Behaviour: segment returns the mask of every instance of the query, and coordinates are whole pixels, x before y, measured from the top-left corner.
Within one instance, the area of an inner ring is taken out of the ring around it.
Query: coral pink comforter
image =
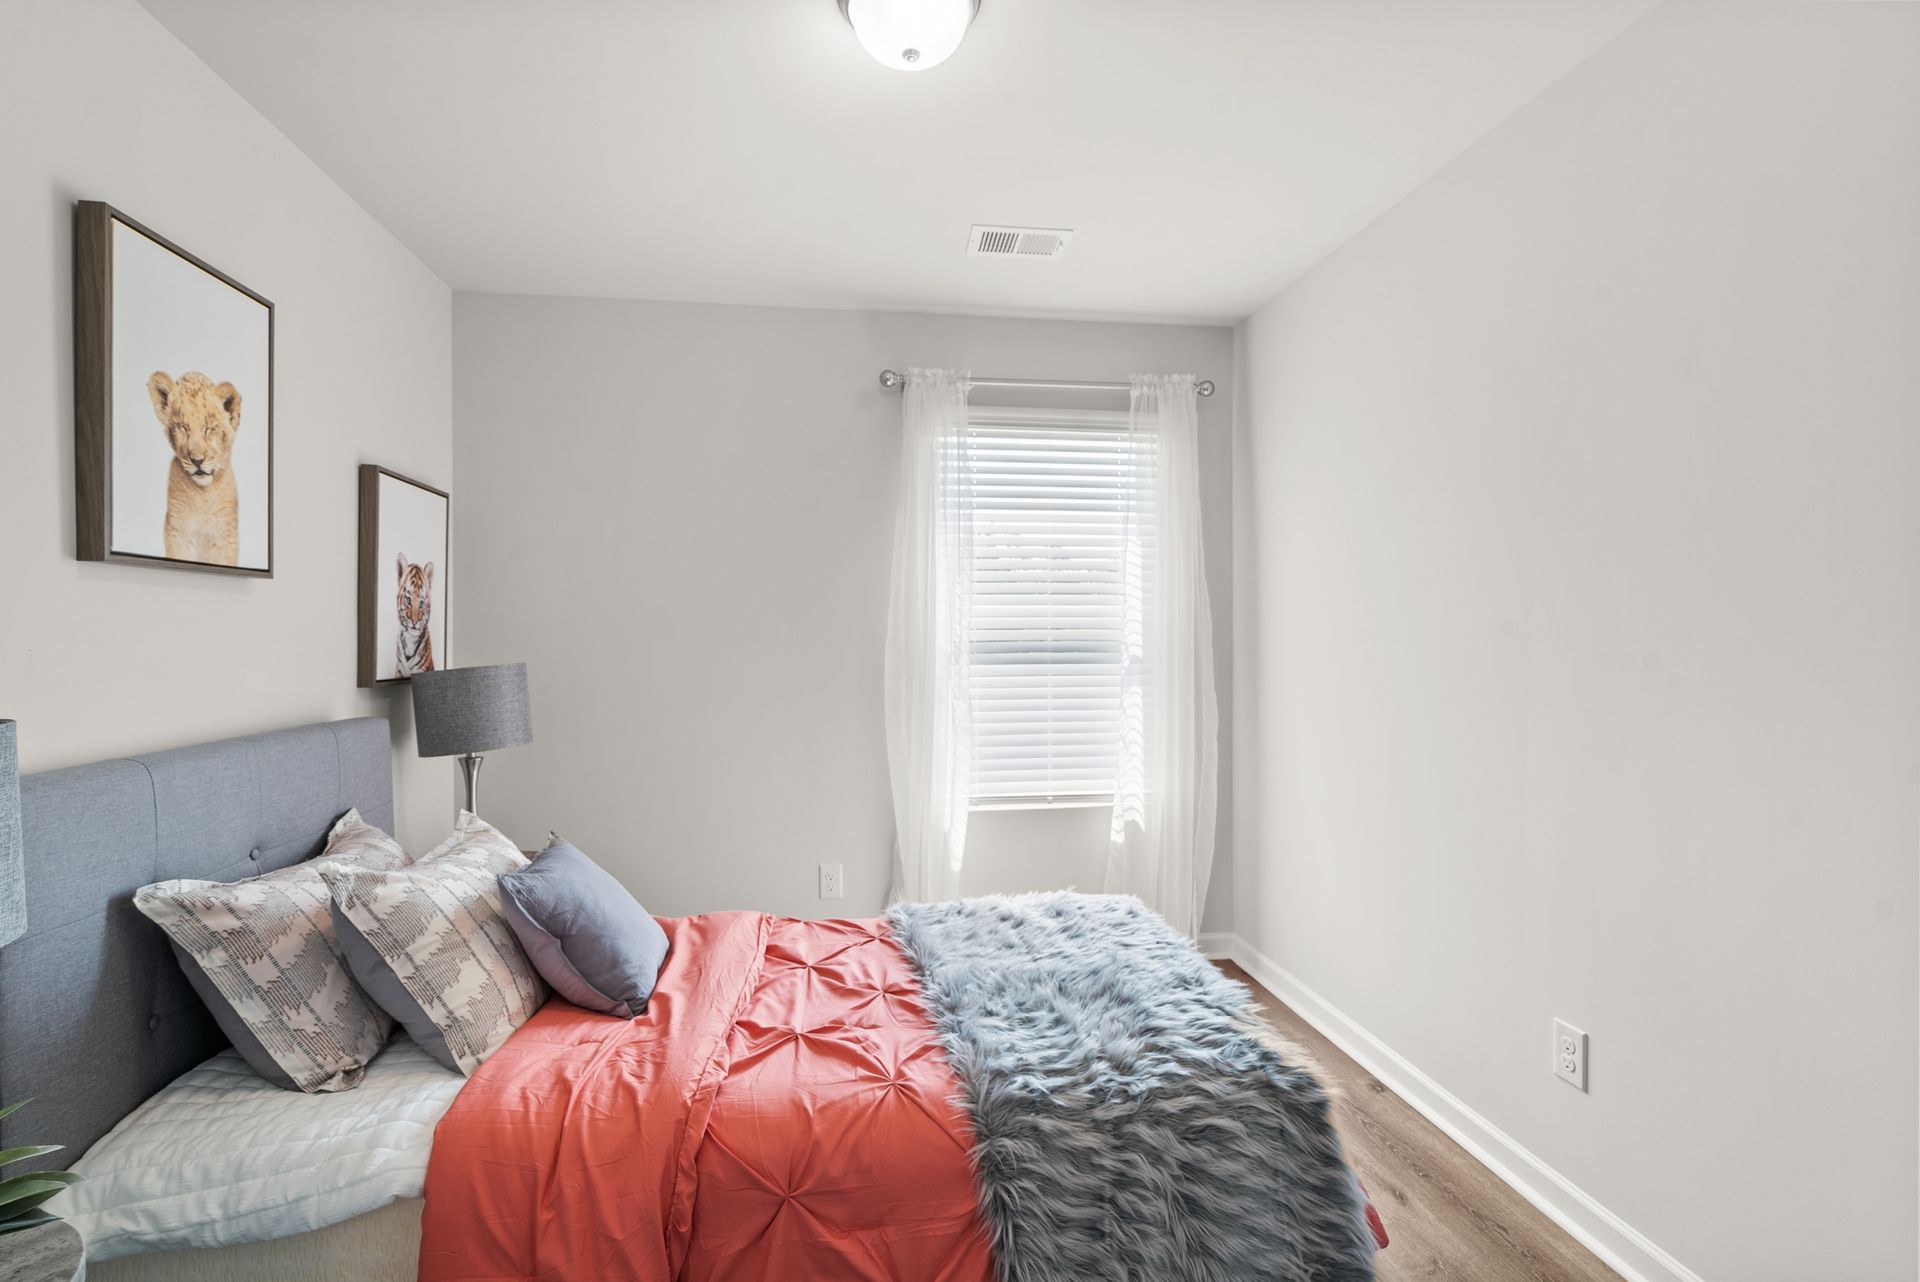
[[[673,945],[646,1016],[630,1022],[591,1014],[555,998],[474,1074],[436,1131],[427,1181],[420,1277],[425,1282],[604,1279],[625,1282],[737,1282],[827,1278],[858,1282],[991,1282],[993,1272],[969,1165],[970,1129],[953,1104],[958,1086],[939,1048],[907,962],[880,919],[806,923],[745,912],[660,920]]]

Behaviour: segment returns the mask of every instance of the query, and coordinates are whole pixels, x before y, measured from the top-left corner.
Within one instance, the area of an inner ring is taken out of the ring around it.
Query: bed
[[[33,1096],[34,1108],[0,1122],[0,1147],[53,1135],[86,1154],[74,1212],[89,1240],[96,1280],[604,1278],[736,1282],[751,1278],[1053,1282],[1095,1276],[1365,1280],[1384,1236],[1340,1155],[1323,1093],[1294,1056],[1272,1042],[1244,996],[1134,900],[1065,895],[898,907],[884,918],[811,923],[740,912],[661,920],[673,944],[646,1017],[614,1020],[552,999],[466,1080],[424,1061],[401,1037],[379,1055],[358,1090],[307,1097],[250,1079],[185,981],[159,933],[130,907],[135,888],[169,876],[232,880],[313,857],[331,823],[349,808],[391,829],[391,764],[387,723],[359,718],[32,776],[23,782],[30,932],[0,954],[0,1103]]]
[[[227,1042],[178,967],[164,936],[132,906],[139,886],[170,877],[236,880],[313,858],[333,821],[351,806],[389,831],[393,824],[390,730],[385,719],[361,718],[288,729],[30,775],[21,780],[29,929],[0,952],[0,1101],[33,1100],[30,1106],[0,1122],[0,1148],[57,1139],[67,1150],[7,1171],[67,1165],[172,1084],[227,1049]],[[417,1201],[353,1220],[316,1233],[274,1237],[225,1251],[184,1249],[89,1265],[90,1278],[193,1278],[195,1282],[356,1277],[373,1282],[413,1277],[419,1241]]]

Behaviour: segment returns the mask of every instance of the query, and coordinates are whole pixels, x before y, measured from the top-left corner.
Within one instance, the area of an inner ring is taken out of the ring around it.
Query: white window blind
[[[1125,412],[1008,409],[971,406],[960,476],[971,509],[973,542],[971,630],[969,648],[973,735],[973,804],[1022,805],[1111,797],[1117,766],[1129,532],[1136,540],[1153,538],[1151,441],[1130,434]],[[1136,587],[1140,565],[1153,560],[1134,547]]]

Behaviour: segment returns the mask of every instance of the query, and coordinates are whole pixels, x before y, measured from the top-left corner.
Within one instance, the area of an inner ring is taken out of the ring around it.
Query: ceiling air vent
[[[1063,254],[1073,233],[1071,229],[1057,229],[988,225],[973,225],[967,252],[973,256],[1039,259],[1058,258]]]

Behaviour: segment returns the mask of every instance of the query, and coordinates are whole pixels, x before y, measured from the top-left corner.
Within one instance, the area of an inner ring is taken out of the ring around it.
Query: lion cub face
[[[207,487],[229,465],[232,443],[240,421],[241,397],[231,382],[215,384],[202,373],[186,372],[176,381],[164,372],[154,372],[147,383],[156,416],[165,430],[177,464],[194,484]]]

